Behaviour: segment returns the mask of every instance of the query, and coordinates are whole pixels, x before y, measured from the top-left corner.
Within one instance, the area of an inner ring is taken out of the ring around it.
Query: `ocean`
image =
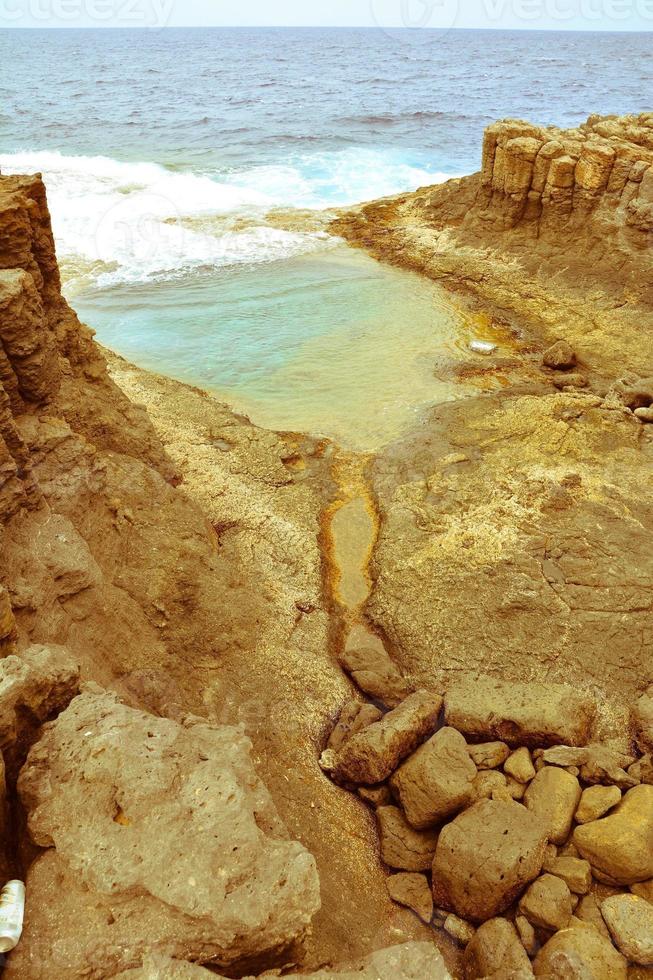
[[[416,419],[426,404],[455,394],[449,377],[451,364],[466,356],[469,339],[484,330],[433,283],[379,264],[328,234],[328,215],[335,208],[439,182],[479,169],[483,128],[498,117],[515,116],[539,123],[575,126],[590,114],[650,111],[653,76],[652,35],[519,32],[261,28],[227,29],[0,31],[0,168],[3,173],[42,172],[46,180],[65,292],[100,341],[141,365],[211,389],[262,424],[329,435],[354,449],[371,450],[395,437]]]

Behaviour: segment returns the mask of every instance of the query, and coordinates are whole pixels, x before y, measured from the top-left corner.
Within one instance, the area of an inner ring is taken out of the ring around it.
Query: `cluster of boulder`
[[[653,688],[641,697],[633,712],[633,734],[640,752],[634,753],[621,740],[592,742],[596,709],[592,698],[567,686],[505,682],[478,676],[452,684],[444,696],[425,690],[413,691],[382,651],[363,649],[344,653],[341,663],[375,703],[352,702],[344,707],[320,761],[322,766],[338,784],[357,792],[376,812],[382,859],[391,871],[386,883],[390,896],[436,928],[442,928],[464,948],[462,959],[465,978],[546,976],[603,980],[627,976],[628,964],[653,966],[653,699]]]

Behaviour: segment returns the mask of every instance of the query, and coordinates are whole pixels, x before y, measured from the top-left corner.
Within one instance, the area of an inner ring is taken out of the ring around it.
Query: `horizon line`
[[[473,27],[469,26],[444,28],[430,27],[383,26],[366,24],[350,25],[323,24],[319,25],[293,24],[176,24],[174,25],[132,25],[128,26],[108,25],[0,25],[0,31],[137,31],[208,30],[256,30],[265,29],[288,30],[365,30],[385,32],[394,32],[399,31],[443,33],[464,32],[546,33],[557,34],[653,34],[653,27],[640,29],[629,27],[620,28],[532,27],[497,27],[491,26]]]

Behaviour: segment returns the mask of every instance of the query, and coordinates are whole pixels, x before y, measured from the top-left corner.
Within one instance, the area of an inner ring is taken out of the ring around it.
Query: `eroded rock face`
[[[609,884],[627,885],[653,877],[653,786],[641,785],[628,791],[616,809],[605,818],[576,827],[572,841],[582,856],[590,862],[595,876]]]
[[[51,718],[66,707],[79,691],[79,667],[66,648],[53,645],[35,645],[22,652],[20,656],[12,655],[0,661],[0,747],[12,768],[22,762],[27,747],[36,736],[39,725]]]
[[[544,859],[547,838],[545,829],[538,819],[518,803],[488,800],[477,803],[445,826],[440,835],[433,864],[433,887],[435,904],[453,910],[463,918],[482,922],[502,913],[523,890],[540,872]]]
[[[64,951],[62,961],[50,960],[50,974],[62,977],[100,976],[137,964],[146,950],[166,949],[192,960],[227,965],[277,954],[303,935],[320,904],[318,880],[313,857],[287,836],[268,793],[252,769],[249,741],[233,728],[215,728],[193,717],[182,725],[126,707],[111,695],[94,688],[81,694],[58,719],[44,728],[42,740],[32,749],[19,781],[19,791],[29,815],[29,830],[36,844],[56,849],[39,858],[29,874],[28,887],[32,898],[23,941],[10,963],[10,975],[32,977],[36,952],[48,962],[47,948]],[[111,908],[120,907],[120,915],[108,915]]]

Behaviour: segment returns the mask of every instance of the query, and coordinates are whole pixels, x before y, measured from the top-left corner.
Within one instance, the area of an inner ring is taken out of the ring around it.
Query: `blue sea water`
[[[368,337],[369,383],[379,388],[371,359],[397,356],[403,320],[411,325],[405,382],[428,376],[423,356],[434,331],[441,329],[445,354],[456,335],[441,296],[416,277],[383,267],[346,248],[328,233],[326,218],[310,213],[419,187],[478,169],[483,128],[494,119],[511,116],[572,127],[591,114],[649,111],[653,102],[653,35],[477,31],[392,31],[357,29],[173,29],[157,31],[0,30],[0,169],[4,172],[44,172],[66,291],[102,341],[143,364],[221,391],[267,423],[307,424],[326,433],[343,435],[333,423],[348,360],[365,362],[360,337]],[[330,335],[344,345],[332,375],[302,370],[321,337],[326,351]],[[411,382],[398,399],[408,409]]]

